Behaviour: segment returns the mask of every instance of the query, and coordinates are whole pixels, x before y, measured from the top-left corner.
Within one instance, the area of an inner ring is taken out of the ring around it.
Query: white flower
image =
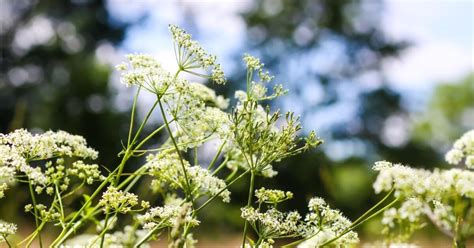
[[[199,222],[193,215],[189,204],[180,202],[180,203],[171,204],[167,204],[164,206],[150,208],[147,212],[143,215],[138,216],[138,221],[142,224],[144,229],[149,230],[156,228],[172,227],[179,224],[178,222],[186,223],[192,226],[198,226]],[[183,210],[185,214],[184,219],[182,215]]]
[[[328,204],[321,198],[315,197],[310,200],[308,204],[309,212],[305,218],[305,225],[303,231],[303,237],[313,237],[302,243],[300,247],[317,247],[332,239],[349,228],[352,224],[350,220],[343,216],[339,210],[330,208]],[[330,246],[338,247],[342,247],[357,243],[359,242],[358,235],[354,231],[350,231],[333,242]]]
[[[168,185],[174,189],[180,188],[181,189],[187,189],[186,179],[181,166],[180,167],[181,162],[177,152],[166,151],[155,155],[149,155],[147,158],[147,163],[148,173],[155,178],[153,184],[156,189],[160,189],[162,184]],[[230,202],[230,191],[226,190],[222,190],[227,186],[224,181],[214,176],[207,170],[198,165],[190,166],[189,162],[183,160],[191,189],[191,191],[195,193],[197,197],[204,194],[211,196],[221,193],[220,196],[224,202]]]
[[[192,40],[192,36],[179,27],[174,25],[170,25],[169,28],[176,46],[175,50],[175,54],[177,59],[178,64],[181,69],[192,74],[201,75],[193,70],[196,66],[210,73],[213,81],[218,84],[225,84],[226,80],[225,76],[220,65],[216,61],[216,56],[212,55],[205,51],[197,41]]]
[[[263,187],[255,191],[255,196],[258,200],[258,202],[262,203],[273,204],[277,204],[279,203],[287,200],[293,198],[293,193],[289,192],[290,191],[285,192],[280,190],[266,189]]]
[[[115,212],[126,213],[130,211],[132,207],[138,204],[138,199],[137,195],[119,190],[113,186],[109,186],[102,196],[101,200],[99,202],[99,206],[102,206],[104,208],[104,212],[111,212],[109,211]]]
[[[283,213],[272,207],[265,212],[260,212],[252,207],[245,207],[241,209],[241,217],[248,221],[252,227],[256,230],[260,237],[265,240],[278,238],[283,237],[295,237],[300,236],[301,225],[300,222],[301,216],[295,211],[287,213]]]
[[[174,78],[170,73],[162,68],[161,64],[152,57],[148,55],[140,54],[131,54],[127,55],[128,63],[123,63],[116,66],[116,67],[121,73],[121,82],[125,84],[128,87],[134,85],[142,87],[152,93],[162,95],[168,90],[171,85],[175,84],[179,80]]]
[[[446,153],[445,158],[448,163],[455,165],[461,163],[465,158],[466,167],[470,169],[474,169],[474,130],[470,130],[464,134],[457,140],[455,142],[452,149]]]
[[[5,237],[15,234],[17,230],[17,228],[16,224],[12,223],[8,223],[3,221],[0,221],[0,242],[3,241],[5,241]]]

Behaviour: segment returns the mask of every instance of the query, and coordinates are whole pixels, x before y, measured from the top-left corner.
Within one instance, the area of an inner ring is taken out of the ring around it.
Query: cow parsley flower
[[[266,189],[263,187],[255,191],[255,196],[258,200],[259,203],[276,204],[287,200],[293,198],[293,193],[288,191],[286,192],[279,190]]]
[[[113,186],[109,186],[102,196],[101,200],[99,202],[99,206],[102,206],[104,208],[104,212],[110,213],[111,212],[119,212],[124,214],[132,210],[132,207],[138,205],[138,199],[137,195],[119,190]]]
[[[39,167],[32,167],[29,163],[33,161],[44,160],[59,157],[71,157],[96,159],[98,154],[95,150],[89,147],[83,137],[76,135],[72,135],[66,132],[62,131],[55,132],[51,131],[41,134],[32,134],[24,129],[18,129],[11,133],[7,134],[0,134],[0,168],[7,167],[12,168],[27,175],[30,181],[34,185],[44,185],[48,183],[47,175],[44,174]],[[6,172],[6,169],[1,170]]]
[[[300,221],[301,217],[298,212],[295,211],[287,213],[281,212],[276,209],[272,207],[265,212],[259,212],[259,210],[252,207],[245,207],[241,209],[241,217],[248,221],[253,228],[262,240],[267,241],[274,239],[286,237],[297,237],[300,235],[301,225]]]
[[[393,240],[398,242],[402,241],[406,241],[413,233],[415,231],[421,228],[424,224],[422,218],[424,214],[424,209],[423,202],[416,198],[409,198],[401,204],[400,208],[391,208],[385,211],[382,220],[382,224],[385,226],[382,232],[389,237],[389,240]]]
[[[147,156],[147,169],[149,174],[155,178],[152,183],[154,190],[162,188],[163,183],[174,189],[186,189],[186,181],[181,166],[179,166],[181,162],[177,153],[172,151],[167,151],[152,155]],[[207,170],[198,165],[190,166],[189,162],[185,161],[184,160],[186,172],[188,176],[191,191],[195,193],[198,198],[201,195],[207,195],[212,196],[221,193],[219,195],[225,203],[230,201],[230,191],[226,190],[219,192],[227,186],[224,181],[214,176]]]
[[[131,54],[127,55],[128,63],[122,63],[116,66],[116,69],[121,72],[121,81],[128,87],[133,85],[141,87],[154,94],[163,95],[171,85],[179,79],[174,78],[169,72],[162,68],[161,64],[151,56],[142,54]]]
[[[316,197],[310,200],[308,204],[309,212],[304,219],[305,225],[303,229],[303,237],[312,237],[297,246],[299,247],[317,247],[332,239],[347,230],[352,225],[351,221],[344,217],[340,211],[335,209],[331,209],[327,203],[322,198]],[[336,247],[343,247],[355,244],[359,242],[357,233],[353,231],[350,231],[333,242],[329,245]]]
[[[147,230],[158,229],[166,227],[172,227],[176,225],[181,222],[187,223],[192,226],[196,226],[199,225],[199,221],[193,216],[189,203],[184,203],[180,202],[182,203],[167,204],[163,206],[155,207],[149,209],[145,214],[138,216],[138,221],[142,224],[144,229]],[[182,215],[184,211],[184,216]]]
[[[79,179],[84,180],[87,184],[91,184],[95,181],[100,181],[105,180],[105,178],[101,173],[97,164],[86,164],[81,160],[80,160],[73,163],[71,168],[67,170],[67,174],[70,175],[74,175],[78,177]]]
[[[7,236],[15,234],[17,230],[17,228],[16,224],[4,222],[5,221],[0,221],[0,242],[5,241],[5,239]]]
[[[192,39],[191,35],[182,29],[175,25],[168,25],[173,38],[175,46],[175,53],[177,60],[178,64],[182,70],[196,75],[201,75],[192,69],[200,68],[206,71],[211,74],[210,78],[217,84],[225,84],[226,79],[221,67],[217,62],[216,56],[210,54],[202,48],[200,44],[196,41]]]
[[[448,163],[455,165],[460,163],[464,160],[467,168],[474,169],[474,130],[469,130],[471,131],[466,132],[462,137],[456,140],[451,150],[447,152],[445,158]]]

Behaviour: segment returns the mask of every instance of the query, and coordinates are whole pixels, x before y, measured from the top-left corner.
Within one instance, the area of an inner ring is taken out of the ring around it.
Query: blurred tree
[[[417,118],[413,134],[416,140],[429,144],[435,149],[441,152],[446,152],[453,141],[457,139],[461,135],[468,130],[474,128],[474,73],[472,73],[461,80],[456,82],[441,84],[437,86],[429,101],[425,112],[421,114],[421,118]]]
[[[114,45],[121,41],[126,27],[125,23],[112,22],[106,10],[105,1],[74,0],[70,1],[30,1],[26,0],[2,1],[1,21],[0,96],[0,128],[1,132],[23,127],[30,129],[53,130],[60,129],[85,136],[90,144],[101,151],[101,164],[110,164],[121,148],[118,142],[122,136],[123,125],[127,124],[127,116],[114,107],[114,93],[109,84],[110,69],[107,59],[114,54]]]

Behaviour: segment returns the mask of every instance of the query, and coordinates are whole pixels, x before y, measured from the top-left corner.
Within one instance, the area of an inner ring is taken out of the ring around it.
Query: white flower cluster
[[[392,188],[395,189],[395,196],[407,198],[414,197],[422,198],[428,201],[436,200],[441,201],[444,197],[452,195],[459,196],[463,196],[469,198],[474,198],[474,172],[466,170],[456,169],[442,170],[436,169],[432,171],[421,169],[416,169],[398,164],[392,164],[383,160],[382,162],[377,162],[373,169],[380,172],[373,186],[377,194],[383,191],[390,191]]]
[[[346,231],[352,225],[351,221],[344,217],[340,211],[336,209],[331,209],[327,203],[322,198],[316,197],[310,200],[308,206],[310,212],[305,217],[304,237],[310,237],[309,239],[301,243],[298,247],[302,248],[311,247],[318,247]],[[350,231],[328,245],[332,247],[347,247],[355,244],[359,242],[357,233],[353,231]]]
[[[376,163],[373,169],[380,172],[373,186],[376,192],[395,190],[395,196],[403,202],[398,208],[391,208],[385,211],[382,222],[385,226],[383,231],[390,239],[398,242],[408,240],[414,231],[422,227],[425,219],[429,219],[437,228],[450,237],[468,237],[474,234],[474,217],[471,213],[474,209],[472,202],[474,198],[474,171],[454,168],[448,170],[436,169],[432,171],[417,169],[384,161]],[[472,155],[474,131],[470,131],[455,142],[454,147],[446,156],[448,163],[458,164],[465,158],[469,166],[468,158]]]
[[[448,163],[455,165],[460,164],[464,160],[466,167],[470,169],[474,169],[474,130],[470,130],[457,140],[455,142],[452,149],[446,153],[445,158]]]
[[[11,133],[7,134],[0,134],[0,182],[11,183],[17,172],[24,173],[28,178],[31,184],[44,186],[50,182],[50,178],[48,178],[48,173],[43,173],[40,167],[34,167],[29,164],[34,161],[52,159],[50,158],[74,157],[86,159],[87,158],[93,159],[97,158],[98,153],[87,145],[85,139],[80,136],[68,134],[67,132],[61,131],[55,132],[51,131],[41,134],[32,134],[23,129],[18,129]]]
[[[5,239],[7,236],[15,234],[17,230],[17,228],[16,224],[4,222],[5,221],[0,221],[0,242],[5,241]]]
[[[280,190],[268,189],[266,189],[263,187],[255,191],[255,196],[258,200],[259,203],[276,204],[287,200],[293,198],[293,193],[289,191],[285,192]]]
[[[300,221],[301,217],[298,212],[294,211],[288,213],[280,212],[275,208],[271,207],[265,212],[260,212],[259,210],[252,207],[245,207],[241,209],[241,217],[248,221],[253,228],[258,234],[260,239],[267,242],[272,243],[274,239],[287,237],[296,237],[300,236],[302,225]]]
[[[135,194],[119,190],[115,187],[109,186],[102,196],[101,200],[99,202],[99,206],[102,206],[104,208],[104,212],[108,213],[115,212],[123,213],[124,214],[132,210],[132,208],[138,204],[138,198]]]
[[[214,106],[220,109],[226,109],[229,105],[229,99],[225,99],[222,95],[217,96],[215,92],[215,91],[200,83],[191,82],[190,84],[189,82],[189,91],[192,95],[201,100],[207,105]]]
[[[163,95],[172,84],[176,81],[170,73],[162,68],[161,64],[150,55],[140,54],[131,54],[127,55],[128,63],[122,63],[116,66],[116,69],[121,72],[121,81],[127,86],[139,86],[154,94]]]
[[[172,115],[176,123],[177,132],[176,135],[179,142],[186,145],[181,148],[184,150],[189,147],[195,147],[201,145],[206,138],[217,137],[224,139],[229,135],[230,125],[229,115],[220,109],[227,107],[227,100],[220,96],[216,96],[215,92],[204,85],[196,83],[189,83],[184,80],[182,86],[176,89],[176,94],[169,94],[164,97],[168,112]],[[201,95],[200,92],[207,92]]]
[[[382,223],[384,226],[382,233],[388,236],[389,240],[404,241],[408,239],[412,235],[414,231],[423,227],[423,223],[421,218],[423,217],[425,209],[423,202],[416,198],[409,198],[401,204],[400,208],[390,208],[385,211],[382,219]],[[399,233],[395,230],[404,230]]]
[[[186,180],[180,165],[181,161],[177,153],[173,151],[165,151],[154,155],[152,154],[147,157],[147,170],[149,174],[155,178],[152,183],[152,185],[155,190],[160,190],[163,186],[168,186],[174,189],[186,189]],[[222,189],[226,187],[225,181],[214,176],[207,170],[198,165],[192,166],[187,161],[183,161],[185,165],[186,172],[190,183],[191,191],[199,197],[201,195],[207,195],[212,196],[218,194]],[[230,201],[230,191],[225,190],[219,195],[225,203]]]
[[[175,53],[176,53],[177,61],[182,70],[195,74],[192,70],[196,68],[201,68],[211,73],[211,78],[215,83],[220,84],[225,84],[226,80],[225,76],[220,65],[216,61],[216,56],[210,54],[204,50],[198,42],[192,39],[191,35],[182,29],[175,25],[170,25],[169,28],[176,46]]]
[[[157,230],[166,227],[171,227],[181,225],[180,221],[181,222],[194,226],[199,225],[199,221],[193,216],[189,203],[178,202],[168,203],[163,206],[150,208],[145,214],[138,216],[138,220],[143,226],[144,230]]]
[[[248,54],[245,54],[243,58],[248,70],[247,76],[248,86],[247,92],[244,99],[249,98],[256,101],[269,100],[276,98],[283,95],[287,93],[287,90],[284,89],[282,85],[278,84],[274,86],[272,95],[268,95],[268,87],[264,84],[273,80],[274,76],[270,75],[268,71],[263,70],[264,65],[259,59]],[[259,80],[254,82],[253,78],[253,73],[255,70],[258,74]],[[243,97],[239,97],[240,100]],[[239,95],[240,93],[235,92]]]
[[[34,215],[36,213],[32,210],[35,208],[38,212],[38,218],[45,222],[52,222],[58,220],[61,216],[61,214],[56,209],[52,208],[47,208],[45,205],[41,204],[37,204],[34,206],[31,204],[27,204],[24,208],[25,212],[30,212]]]
[[[68,175],[72,175],[76,176],[80,179],[85,181],[87,184],[91,184],[95,181],[101,181],[105,180],[105,176],[102,175],[97,164],[85,164],[82,160],[78,160],[80,161],[77,161],[72,164],[72,168],[69,168],[67,171]]]

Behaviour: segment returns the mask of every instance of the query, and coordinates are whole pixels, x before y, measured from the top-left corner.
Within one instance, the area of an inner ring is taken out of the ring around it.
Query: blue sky
[[[461,78],[474,69],[474,60],[473,43],[474,29],[473,25],[474,2],[469,0],[386,0],[383,16],[383,25],[388,34],[395,39],[412,41],[412,46],[404,52],[400,58],[386,61],[383,67],[392,85],[397,89],[404,91],[429,91],[436,83],[456,80]],[[238,13],[252,6],[252,2],[248,0],[224,1],[211,0],[203,1],[158,1],[144,0],[138,1],[124,0],[109,0],[109,10],[119,19],[134,19],[144,13],[148,13],[150,17],[147,21],[140,25],[133,26],[129,31],[123,46],[124,52],[144,52],[153,54],[162,59],[165,65],[172,66],[172,54],[167,27],[167,23],[180,23],[191,14],[195,19],[195,28],[199,30],[198,40],[221,58],[224,68],[229,71],[235,68],[235,62],[231,60],[233,55],[241,49],[245,40],[245,26]]]

